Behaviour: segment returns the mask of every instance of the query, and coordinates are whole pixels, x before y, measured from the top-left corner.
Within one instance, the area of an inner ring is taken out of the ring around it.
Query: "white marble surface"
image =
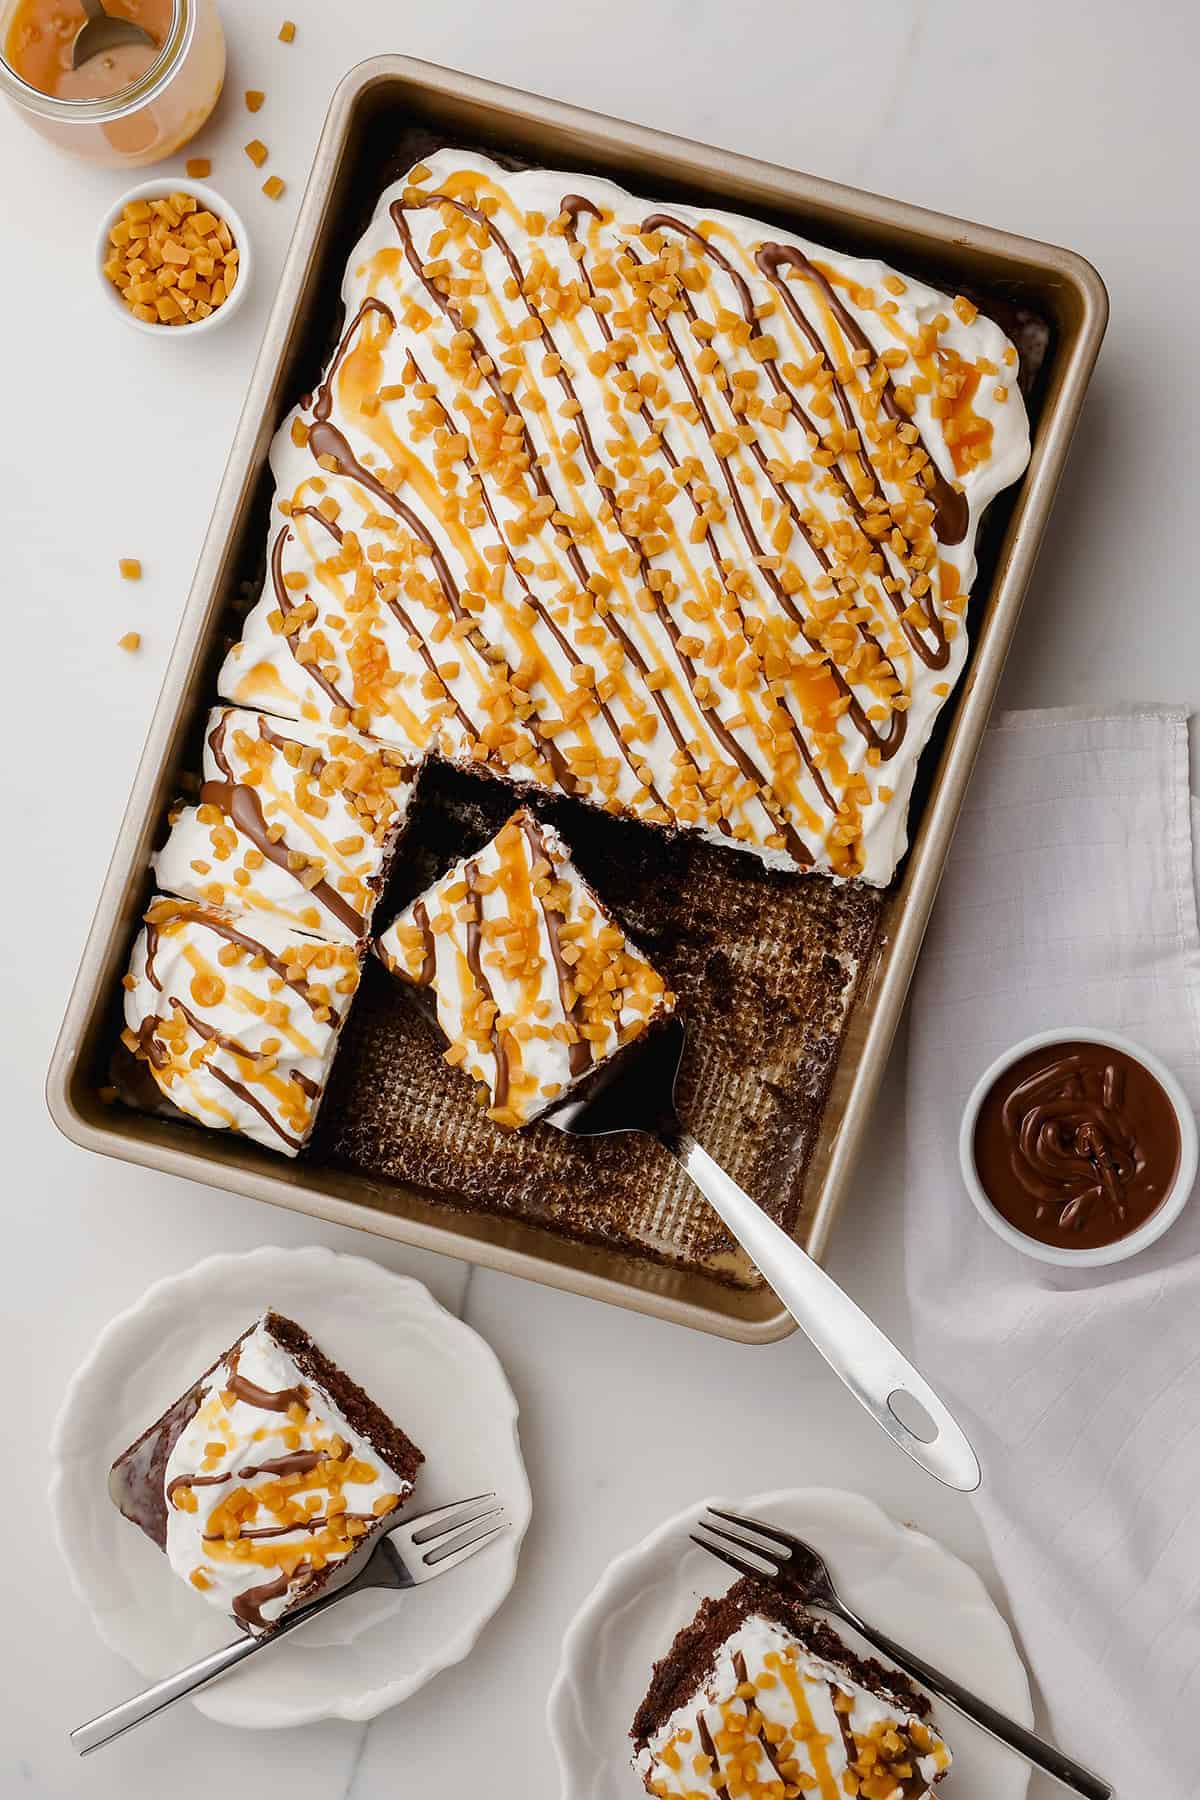
[[[1200,637],[1194,580],[1200,524],[1191,493],[1200,446],[1195,397],[1194,69],[1200,50],[1199,15],[1179,5],[1132,8],[1116,0],[1016,0],[992,9],[944,0],[845,0],[822,9],[798,0],[575,0],[462,0],[454,7],[286,0],[300,29],[290,50],[275,42],[279,5],[225,6],[232,50],[228,97],[197,148],[252,226],[260,259],[255,289],[237,322],[196,345],[142,340],[102,310],[90,288],[93,229],[123,179],[69,164],[0,112],[4,189],[0,308],[6,352],[0,453],[7,756],[0,760],[6,844],[0,960],[5,1305],[0,1353],[8,1402],[0,1499],[7,1623],[0,1645],[0,1795],[191,1800],[267,1790],[297,1800],[384,1800],[395,1793],[538,1800],[557,1791],[541,1713],[563,1625],[609,1556],[697,1493],[824,1481],[860,1488],[989,1570],[970,1502],[940,1492],[879,1438],[801,1341],[744,1350],[260,1208],[250,1202],[86,1155],[58,1138],[42,1106],[42,1078],[211,504],[316,136],[335,77],[364,55],[397,49],[1074,246],[1094,259],[1112,290],[1114,320],[1006,681],[1009,705],[1147,698],[1200,702]],[[102,1323],[154,1278],[217,1249],[308,1241],[344,1244],[420,1274],[494,1342],[518,1392],[537,1507],[517,1589],[470,1662],[368,1729],[329,1724],[281,1737],[239,1735],[184,1711],[80,1766],[68,1752],[66,1729],[128,1690],[129,1672],[96,1642],[48,1541],[41,1448],[66,1378]],[[837,1236],[832,1269],[903,1343],[895,1189],[899,1049],[858,1193]],[[289,192],[272,207],[239,146],[263,137]],[[117,556],[140,555],[147,577],[135,588],[116,577]],[[269,94],[252,126],[239,97],[247,85]],[[130,627],[145,637],[134,659],[115,648]]]

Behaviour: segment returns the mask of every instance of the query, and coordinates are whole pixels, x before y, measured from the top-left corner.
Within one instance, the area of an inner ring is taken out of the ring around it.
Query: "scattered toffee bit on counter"
[[[1113,1046],[1085,1041],[1066,1041],[1039,1047],[1014,1061],[996,1080],[982,1101],[974,1135],[974,1163],[984,1190],[1000,1215],[1018,1230],[1046,1245],[1079,1250],[1113,1244],[1145,1223],[1171,1191],[1178,1170],[1181,1144],[1178,1120],[1170,1097],[1144,1064]]]
[[[102,269],[135,317],[147,323],[180,326],[202,321],[224,304],[238,280],[240,252],[227,222],[201,205],[194,194],[175,192],[129,202],[109,233],[109,251]]]
[[[256,167],[262,167],[265,163],[269,154],[267,146],[260,140],[256,138],[249,141],[244,147],[245,153]]]
[[[280,41],[286,44],[292,43],[296,35],[296,24],[290,20],[283,20],[278,36]]]
[[[118,647],[128,653],[135,653],[141,646],[141,633],[134,631],[128,631],[118,641]]]
[[[185,172],[190,179],[205,180],[211,175],[212,166],[210,158],[198,157],[187,160],[185,167]]]
[[[120,558],[118,565],[120,574],[123,579],[133,581],[140,580],[142,575],[142,565],[139,559],[133,558]]]
[[[277,175],[272,175],[263,183],[262,191],[270,200],[276,200],[281,197],[285,190],[286,185],[283,179]]]
[[[260,90],[246,90],[244,94],[244,100],[247,110],[253,114],[259,111],[265,100],[265,93]]]

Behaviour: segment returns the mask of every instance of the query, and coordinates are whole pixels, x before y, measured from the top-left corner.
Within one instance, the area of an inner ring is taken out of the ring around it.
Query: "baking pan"
[[[917,830],[900,881],[880,899],[813,1141],[808,1145],[798,1236],[820,1258],[853,1173],[973,765],[1105,327],[1108,301],[1098,274],[1075,254],[400,57],[383,57],[352,69],[334,96],[172,657],[50,1069],[46,1093],[53,1118],[69,1139],[89,1148],[743,1341],[768,1342],[795,1328],[773,1294],[735,1267],[684,1268],[621,1245],[589,1243],[508,1213],[456,1209],[406,1185],[317,1159],[289,1163],[242,1141],[105,1103],[120,976],[148,889],[147,859],[183,769],[199,712],[211,702],[232,599],[247,573],[248,546],[260,541],[269,485],[265,462],[273,430],[328,342],[345,251],[345,221],[364,219],[384,181],[368,173],[383,144],[458,142],[531,163],[600,172],[647,196],[720,203],[860,254],[871,254],[1000,308],[1028,309],[1049,327],[1033,418],[1033,454],[1025,479],[989,513],[971,615],[972,659],[924,760],[913,816]]]

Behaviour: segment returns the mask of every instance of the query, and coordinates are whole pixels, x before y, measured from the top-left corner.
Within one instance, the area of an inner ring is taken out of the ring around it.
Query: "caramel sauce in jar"
[[[133,166],[158,162],[182,148],[207,120],[221,92],[225,69],[225,43],[215,0],[109,0],[108,11],[141,25],[155,38],[155,46],[126,45],[92,58],[77,71],[71,67],[73,41],[86,16],[77,0],[0,0],[0,87],[36,130],[62,147],[95,162]]]
[[[144,76],[157,58],[172,28],[174,0],[108,0],[106,10],[113,16],[127,19],[146,29],[154,39],[153,47],[129,43],[90,59],[77,70],[72,67],[72,47],[77,34],[87,19],[79,0],[18,0],[4,36],[4,56],[7,63],[25,82],[47,95],[70,99],[108,98]]]

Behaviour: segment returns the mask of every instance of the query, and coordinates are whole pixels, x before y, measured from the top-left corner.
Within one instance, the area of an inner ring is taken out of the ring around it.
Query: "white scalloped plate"
[[[688,1542],[704,1501],[679,1514],[612,1562],[568,1629],[546,1715],[562,1778],[562,1800],[634,1800],[644,1789],[631,1765],[630,1724],[649,1682],[652,1666],[667,1651],[677,1630],[692,1618],[702,1597],[724,1592],[733,1578],[717,1560]],[[1028,1678],[1010,1632],[976,1572],[927,1536],[897,1523],[862,1495],[832,1489],[812,1488],[763,1494],[743,1501],[714,1500],[712,1504],[775,1521],[807,1539],[825,1556],[840,1592],[861,1615],[1024,1723],[1034,1724]],[[935,1707],[935,1720],[954,1750],[954,1766],[938,1790],[939,1800],[1025,1800],[1029,1781],[1028,1765],[946,1707]]]
[[[434,1675],[464,1658],[511,1588],[532,1505],[517,1434],[517,1404],[495,1354],[472,1329],[441,1307],[422,1284],[364,1259],[314,1247],[215,1256],[150,1288],[138,1304],[109,1323],[68,1388],[51,1441],[50,1511],[70,1574],[104,1641],[147,1678],[159,1678],[232,1638],[233,1623],[191,1594],[148,1538],[119,1515],[106,1492],[110,1464],[268,1305],[298,1320],[331,1358],[355,1377],[424,1450],[426,1457],[410,1507],[417,1511],[494,1488],[508,1509],[513,1528],[459,1569],[407,1595],[375,1593],[355,1597],[195,1697],[194,1705],[215,1721],[255,1728],[281,1728],[333,1717],[364,1721],[411,1695]]]

